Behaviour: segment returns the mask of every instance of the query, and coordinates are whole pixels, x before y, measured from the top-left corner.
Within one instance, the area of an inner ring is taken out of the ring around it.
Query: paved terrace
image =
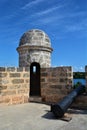
[[[16,105],[8,106],[0,106],[0,130],[87,130],[87,110],[83,111],[84,110],[73,110],[75,109],[68,110],[68,114],[71,118],[72,116],[72,120],[68,122],[56,119],[50,111],[50,106],[44,104],[32,103],[29,103],[25,104]]]

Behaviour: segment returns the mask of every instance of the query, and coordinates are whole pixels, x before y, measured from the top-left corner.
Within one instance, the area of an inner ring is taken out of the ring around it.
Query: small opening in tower
[[[33,73],[36,73],[36,66],[33,66]]]

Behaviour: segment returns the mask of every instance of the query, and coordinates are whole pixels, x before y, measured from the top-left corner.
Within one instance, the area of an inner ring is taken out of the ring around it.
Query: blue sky
[[[74,71],[84,71],[85,65],[87,65],[87,0],[11,0],[0,0],[0,66],[18,66],[18,54],[16,50],[19,44],[20,37],[21,37],[23,33],[31,29],[40,29],[46,32],[50,38],[51,40],[53,50],[54,50],[52,54],[52,66],[73,66]]]

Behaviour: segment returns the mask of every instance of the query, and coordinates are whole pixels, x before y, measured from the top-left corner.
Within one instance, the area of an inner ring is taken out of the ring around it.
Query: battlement
[[[30,78],[29,68],[26,68],[22,67],[24,68],[20,67],[22,68],[10,67],[0,67],[0,103],[11,104],[16,104],[21,103],[28,102],[29,94],[29,76]]]
[[[15,67],[0,67],[0,72],[21,72],[25,71],[25,72],[30,70],[30,68],[28,67],[17,67],[19,68]]]
[[[24,103],[29,101],[30,93],[30,68],[28,67],[18,67],[20,68],[12,67],[0,67],[0,103],[9,104],[13,104]],[[40,82],[41,96],[43,101],[54,101],[60,99],[60,97],[67,94],[70,90],[72,86],[72,82],[73,76],[72,67],[58,67],[54,68],[50,67],[52,68],[41,68],[40,71]],[[34,80],[33,82],[35,82]]]
[[[85,73],[86,85],[86,92],[87,90],[87,66],[85,66]]]

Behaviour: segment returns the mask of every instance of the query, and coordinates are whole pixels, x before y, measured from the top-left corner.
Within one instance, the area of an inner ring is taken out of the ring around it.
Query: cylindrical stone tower
[[[51,43],[49,38],[47,34],[44,32],[40,30],[36,29],[32,29],[32,30],[25,32],[21,38],[19,44],[19,48],[18,46],[17,50],[19,54],[19,67],[30,67],[31,63],[35,63],[33,62],[39,63],[41,68],[43,68],[50,67],[51,65],[51,51],[52,53]]]

